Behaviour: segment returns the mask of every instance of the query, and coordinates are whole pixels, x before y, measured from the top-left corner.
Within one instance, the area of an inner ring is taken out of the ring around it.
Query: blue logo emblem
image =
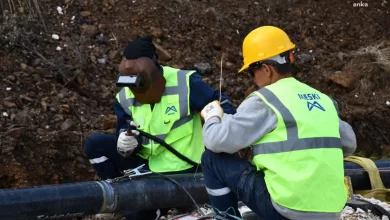
[[[170,106],[172,107],[167,107],[165,113],[165,114],[170,115],[172,115],[178,111],[176,110],[175,106]]]
[[[316,101],[315,101],[312,103],[308,101],[307,102],[307,106],[309,111],[310,111],[315,107],[323,111],[325,111],[325,109]]]

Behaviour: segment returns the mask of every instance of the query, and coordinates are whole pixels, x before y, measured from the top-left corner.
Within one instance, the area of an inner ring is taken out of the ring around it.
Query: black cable
[[[167,179],[175,184],[186,193],[191,200],[194,204],[200,214],[205,215],[200,208],[193,197],[191,195],[182,185],[175,180],[165,175],[160,173],[156,173],[151,171],[152,173]]]
[[[171,146],[168,144],[163,140],[155,136],[141,130],[139,130],[134,127],[131,129],[136,130],[141,134],[139,135],[141,135],[150,139],[162,145],[166,148],[172,153],[179,158],[194,166],[199,166],[199,164],[191,160],[179,152]]]

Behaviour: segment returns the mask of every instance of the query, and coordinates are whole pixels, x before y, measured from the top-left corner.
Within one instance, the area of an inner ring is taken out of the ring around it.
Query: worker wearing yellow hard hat
[[[249,67],[250,65],[263,60],[271,60],[283,64],[283,60],[281,60],[279,55],[296,47],[291,41],[285,32],[280,29],[276,27],[270,26],[264,26],[254,30],[248,34],[244,40],[242,48],[243,50],[244,66],[238,71],[241,72]]]
[[[217,102],[211,102],[203,109],[201,114],[205,119],[203,130],[203,141],[207,149],[202,156],[202,165],[206,187],[212,207],[227,215],[229,219],[237,219],[240,215],[237,203],[239,199],[262,219],[339,219],[347,200],[347,192],[344,182],[343,158],[352,154],[356,149],[356,136],[350,125],[339,118],[337,103],[325,94],[293,78],[291,73],[292,51],[295,47],[288,36],[282,29],[272,26],[262,26],[252,31],[245,37],[242,48],[244,65],[238,72],[247,71],[260,89],[249,95],[240,105],[234,115],[224,113]],[[239,157],[234,153],[247,147],[252,149],[252,162]]]

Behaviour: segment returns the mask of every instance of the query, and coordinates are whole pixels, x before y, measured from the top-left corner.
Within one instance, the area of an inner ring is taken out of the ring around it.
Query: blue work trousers
[[[85,147],[85,151],[88,157],[90,162],[96,171],[98,176],[103,180],[108,179],[112,179],[117,177],[122,176],[122,171],[128,169],[132,169],[144,164],[146,165],[142,169],[149,169],[148,165],[148,161],[135,155],[127,158],[122,157],[117,151],[117,138],[115,135],[103,134],[93,134],[86,140]],[[162,213],[159,215],[163,215],[170,209],[161,209],[157,210],[145,210],[136,212],[128,213],[125,216],[127,220],[150,220],[157,219],[158,215],[157,213]],[[187,170],[178,172],[163,173],[166,174],[189,173],[195,173],[196,167]]]
[[[222,212],[226,212],[231,215],[241,217],[238,208],[238,199],[246,205],[263,220],[283,220],[287,219],[276,211],[272,204],[270,195],[267,189],[263,172],[256,171],[256,168],[248,161],[240,158],[236,155],[224,153],[215,153],[207,149],[202,156],[202,168],[205,180],[206,187],[209,197],[212,206]],[[229,219],[235,219],[226,215],[224,215]]]

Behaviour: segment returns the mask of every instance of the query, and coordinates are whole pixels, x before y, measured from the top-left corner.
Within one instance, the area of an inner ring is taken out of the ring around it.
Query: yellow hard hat
[[[238,71],[241,72],[248,68],[250,64],[270,58],[289,50],[295,48],[295,44],[293,44],[288,36],[284,31],[279,28],[272,26],[262,26],[251,31],[245,38],[243,42],[242,49],[244,61],[244,66]]]

